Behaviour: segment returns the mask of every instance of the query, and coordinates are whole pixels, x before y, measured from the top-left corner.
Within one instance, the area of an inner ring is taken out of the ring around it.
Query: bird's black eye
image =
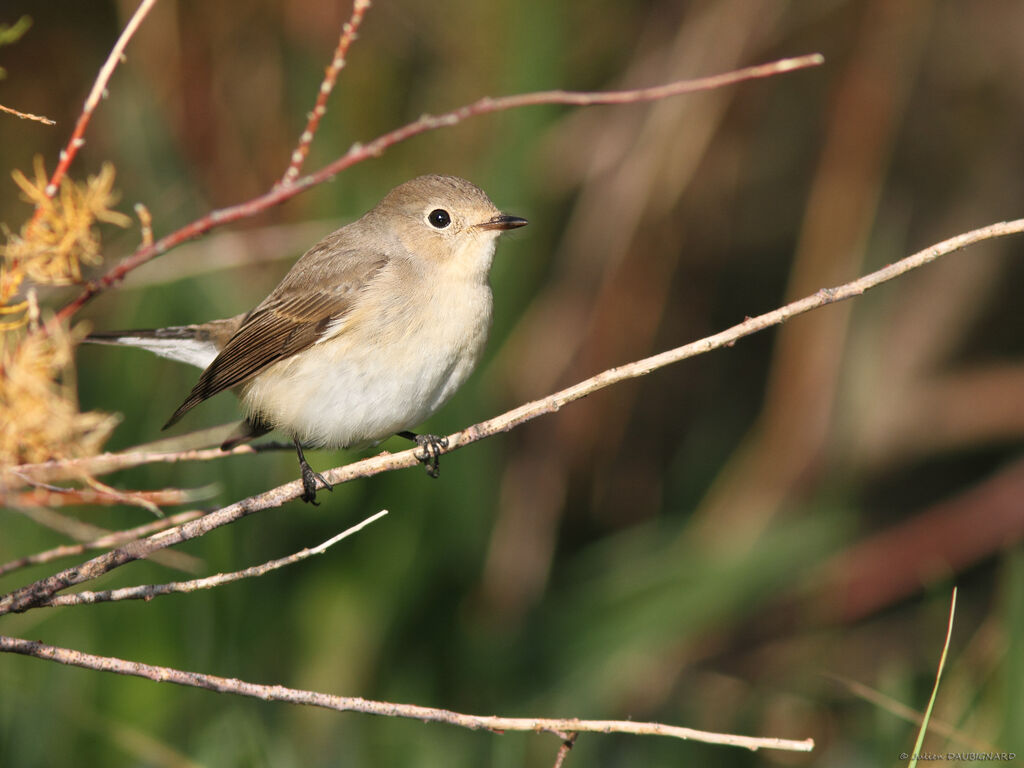
[[[451,222],[451,218],[448,212],[443,209],[435,209],[429,213],[427,218],[430,225],[438,229],[446,228]]]

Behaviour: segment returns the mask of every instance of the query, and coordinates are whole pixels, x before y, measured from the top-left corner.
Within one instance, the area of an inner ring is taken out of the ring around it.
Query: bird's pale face
[[[482,190],[461,179],[442,176],[428,176],[415,179],[395,189],[380,205],[400,223],[400,237],[409,252],[434,262],[453,264],[470,271],[489,268],[495,238],[503,231],[525,225],[527,220],[502,214]]]

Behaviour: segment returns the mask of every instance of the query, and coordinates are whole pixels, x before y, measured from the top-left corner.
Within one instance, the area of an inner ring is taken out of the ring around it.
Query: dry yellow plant
[[[41,159],[36,158],[34,180],[17,170],[12,173],[13,179],[22,190],[24,199],[35,206],[36,212],[17,235],[5,229],[7,241],[1,248],[4,263],[0,267],[0,305],[5,307],[17,293],[26,277],[39,284],[60,285],[82,282],[81,264],[94,265],[101,261],[100,239],[94,224],[101,222],[124,227],[130,223],[129,217],[111,208],[119,199],[113,188],[115,170],[111,164],[104,164],[99,174],[89,177],[85,183],[76,183],[66,178],[62,180],[58,193],[51,197],[46,194],[48,179]]]
[[[21,291],[26,280],[42,285],[65,285],[82,281],[82,266],[101,262],[100,239],[96,226],[98,222],[127,226],[131,219],[111,208],[119,198],[113,187],[115,168],[106,163],[98,174],[79,184],[65,178],[54,196],[47,195],[48,179],[41,159],[36,159],[33,180],[17,170],[11,174],[26,200],[35,207],[35,212],[17,235],[4,227],[6,242],[0,249],[0,315],[19,316],[0,327],[0,466],[90,455],[99,451],[119,417],[97,412],[80,413],[75,388],[73,350],[80,333],[50,322],[45,329],[38,327],[38,310],[30,299],[11,303]]]
[[[75,386],[72,354],[78,331],[69,332],[57,324],[52,324],[43,332],[10,332],[0,338],[0,465],[8,465],[39,462],[55,458],[67,458],[90,455],[98,451],[118,421],[119,416],[95,412],[79,413]]]

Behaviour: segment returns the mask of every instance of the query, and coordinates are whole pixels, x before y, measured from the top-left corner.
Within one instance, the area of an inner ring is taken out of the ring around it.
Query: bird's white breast
[[[336,326],[327,330],[320,342],[288,359],[275,364],[249,382],[242,392],[242,402],[249,412],[256,412],[276,427],[310,446],[343,447],[367,445],[418,425],[444,404],[472,372],[483,351],[492,316],[492,296],[485,274],[474,270],[470,275],[459,274],[419,281],[412,291],[400,281],[401,274],[389,275]]]

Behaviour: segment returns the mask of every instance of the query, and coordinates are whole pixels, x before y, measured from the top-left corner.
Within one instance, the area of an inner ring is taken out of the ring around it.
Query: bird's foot
[[[442,452],[449,447],[449,442],[446,437],[429,434],[416,434],[408,431],[404,431],[397,434],[418,444],[419,449],[414,455],[424,466],[428,475],[436,479],[439,475],[439,458]]]
[[[316,501],[317,489],[318,480],[326,490],[333,491],[333,485],[327,481],[325,477],[320,473],[313,470],[306,460],[300,443],[295,439],[295,445],[299,461],[301,477],[303,485],[303,492],[300,498],[305,502],[318,506],[320,504]]]
[[[323,488],[329,491],[333,491],[333,485],[327,481],[325,477],[320,473],[312,469],[309,464],[304,461],[300,463],[301,478],[303,485],[303,493],[300,498],[305,502],[313,504],[315,506],[319,506],[319,502],[315,501],[318,489],[317,482],[321,483]]]

